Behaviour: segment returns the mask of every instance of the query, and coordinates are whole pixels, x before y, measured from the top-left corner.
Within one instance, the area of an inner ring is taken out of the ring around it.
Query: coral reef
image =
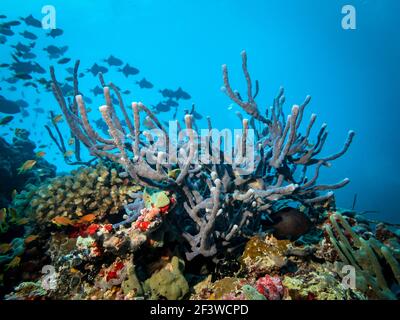
[[[315,140],[310,137],[317,115],[311,116],[304,133],[300,132],[304,111],[311,99],[307,97],[301,106],[293,106],[288,115],[283,114],[284,90],[280,90],[271,107],[262,112],[255,100],[259,90],[257,81],[254,93],[247,65],[247,55],[242,52],[242,67],[247,87],[246,100],[231,87],[227,66],[223,66],[223,90],[231,100],[240,106],[249,119],[239,114],[242,129],[235,138],[235,147],[225,147],[209,119],[205,137],[196,134],[193,114],[187,113],[182,124],[176,121],[164,124],[143,103],[132,103],[133,121],[129,115],[117,86],[112,83],[106,83],[101,73],[99,79],[104,91],[105,103],[99,110],[111,136],[104,138],[92,127],[82,94],[78,87],[78,61],[74,70],[74,100],[70,101],[64,97],[52,67],[51,72],[53,92],[69,127],[76,148],[87,147],[93,159],[82,160],[78,149],[74,160],[66,158],[67,163],[85,165],[70,173],[28,185],[14,196],[11,204],[0,212],[1,243],[0,248],[1,279],[0,294],[8,299],[109,299],[126,300],[145,299],[274,300],[297,299],[307,300],[344,299],[398,299],[400,244],[399,226],[369,220],[356,212],[337,210],[333,190],[347,185],[349,178],[335,184],[318,184],[319,171],[347,152],[354,136],[352,130],[340,152],[327,156],[320,155],[327,138],[326,124],[321,127]],[[355,267],[356,286],[348,285],[343,269],[346,265]],[[64,140],[55,121],[49,132],[62,151]],[[143,129],[143,114],[156,130]],[[170,134],[172,126],[176,128],[177,140]],[[111,91],[118,97],[112,100]]]

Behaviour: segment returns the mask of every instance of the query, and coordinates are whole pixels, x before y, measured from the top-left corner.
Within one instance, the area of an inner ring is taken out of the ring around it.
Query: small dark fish
[[[12,55],[12,57],[15,61],[15,62],[11,64],[10,69],[14,71],[17,74],[28,74],[32,72],[44,74],[47,71],[36,62],[29,61],[27,62],[20,61],[15,55]]]
[[[59,29],[53,29],[46,35],[51,37],[54,38],[63,34],[63,30],[58,28]]]
[[[58,64],[65,64],[69,62],[70,61],[72,60],[69,58],[63,58],[57,61]]]
[[[3,126],[7,124],[13,120],[15,118],[12,116],[6,116],[2,118],[0,118],[0,126]]]
[[[4,19],[8,17],[7,16],[2,14],[1,16],[0,14],[0,19]]]
[[[19,106],[18,105],[18,104],[13,101],[9,100],[4,97],[0,95],[0,112],[2,113],[11,114],[15,114],[20,112],[21,111]]]
[[[68,50],[68,46],[61,47],[53,46],[55,45],[50,45],[42,49],[48,53],[51,59],[58,58],[64,54]]]
[[[125,76],[126,77],[128,77],[130,75],[135,75],[139,73],[139,70],[136,68],[132,67],[127,63],[122,69],[118,69],[118,71],[122,72]]]
[[[110,56],[110,57],[106,59],[103,60],[103,61],[108,63],[111,66],[121,66],[123,63],[123,61],[111,55]]]
[[[45,72],[47,71],[36,62],[34,63],[33,72],[41,74],[47,73]]]
[[[46,85],[51,81],[46,80],[48,79],[43,78],[39,78],[38,80],[37,78],[37,82],[41,84],[42,85]]]
[[[105,135],[108,135],[109,134],[108,131],[109,130],[107,125],[106,124],[102,119],[97,119],[99,120],[95,120],[94,123],[96,124],[97,128],[101,130]]]
[[[150,89],[154,87],[154,86],[151,82],[147,81],[144,77],[142,80],[138,81],[136,81],[136,85],[137,83],[141,89],[145,88]]]
[[[6,36],[13,36],[14,34],[14,33],[10,28],[4,27],[0,27],[0,33]]]
[[[4,35],[0,35],[0,44],[4,44],[7,40],[7,39]]]
[[[64,79],[67,81],[73,81],[74,78],[71,76],[67,77]]]
[[[25,45],[20,42],[18,42],[17,45],[14,46],[10,46],[16,49],[18,51],[24,53],[28,52],[35,46],[35,42],[33,42],[28,46],[29,45]]]
[[[34,40],[36,40],[38,37],[34,34],[28,31],[24,31],[23,33],[20,33],[20,35],[27,39]]]
[[[121,93],[123,94],[129,94],[132,92],[130,90],[126,90]]]
[[[10,66],[10,65],[6,63],[3,63],[1,64],[0,65],[1,68],[6,68]]]
[[[168,101],[163,102],[170,107],[176,107],[180,105],[177,103],[177,102],[170,98],[171,99],[166,100]]]
[[[34,88],[38,89],[38,85],[35,83],[31,81],[24,83],[24,85],[22,86],[26,87],[30,86]]]
[[[168,104],[161,102],[159,103],[154,107],[157,113],[162,112],[169,112],[170,110],[170,106]]]
[[[72,75],[74,71],[74,68],[70,67],[69,67],[65,69],[68,73]]]
[[[25,53],[19,51],[15,51],[14,55],[15,53],[15,56],[19,57],[23,57],[21,56]]]
[[[26,52],[28,53],[24,53],[21,57],[24,59],[33,59],[37,57],[34,53],[30,52]]]
[[[94,75],[92,76],[97,76],[99,72],[104,73],[108,72],[108,69],[105,67],[101,66],[96,63],[90,68],[85,71],[90,72]]]
[[[8,88],[8,90],[13,92],[16,91],[17,88],[14,86],[12,86]]]
[[[191,97],[187,92],[183,91],[181,87],[179,87],[175,92],[175,97],[177,100],[182,99],[187,100],[191,99]]]
[[[174,98],[175,96],[175,92],[173,90],[169,89],[162,89],[164,90],[159,90],[159,91],[162,95],[163,97],[170,98]]]
[[[19,74],[15,74],[14,77],[20,79],[24,80],[28,80],[32,79],[32,76],[26,73],[17,73]]]
[[[61,90],[64,96],[73,95],[74,93],[74,88],[70,85],[66,83],[67,84],[65,84],[61,86]]]
[[[26,23],[26,25],[35,27],[40,28],[42,28],[42,26],[41,22],[33,17],[32,14],[24,18],[20,18]]]
[[[17,20],[13,20],[15,21],[11,21],[3,23],[2,25],[8,27],[13,26],[17,26],[21,24],[21,22]]]
[[[5,81],[11,84],[15,84],[18,80],[17,78],[12,77],[10,78],[5,79]]]
[[[98,86],[96,86],[96,87],[90,90],[95,96],[100,95],[102,95],[104,92],[102,88]]]
[[[80,78],[84,77],[84,73],[79,73],[78,77]]]

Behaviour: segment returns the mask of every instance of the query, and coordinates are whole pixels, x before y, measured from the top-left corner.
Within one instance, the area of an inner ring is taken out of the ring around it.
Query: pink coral
[[[256,283],[256,288],[258,292],[262,294],[269,300],[281,300],[284,294],[284,288],[282,284],[281,279],[277,276],[272,277],[268,275],[265,275],[267,276],[258,279]]]

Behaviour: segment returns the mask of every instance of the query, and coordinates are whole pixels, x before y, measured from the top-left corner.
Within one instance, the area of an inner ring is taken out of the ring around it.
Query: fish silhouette
[[[88,72],[90,72],[94,75],[92,76],[97,76],[99,72],[104,73],[108,72],[108,69],[105,67],[101,66],[96,63],[95,62],[91,68],[86,70]]]
[[[123,61],[117,58],[112,55],[110,55],[109,58],[103,60],[103,61],[108,63],[111,66],[121,66],[123,63]]]
[[[104,94],[103,93],[103,89],[101,87],[97,86],[95,87],[89,91],[93,92],[93,93],[95,96],[100,95]]]
[[[58,28],[56,29],[52,29],[48,34],[47,32],[47,36],[49,36],[53,38],[55,38],[62,35],[63,34],[63,30]]]
[[[36,40],[38,38],[34,33],[27,31],[22,32],[24,33],[18,33],[22,36],[27,39],[32,40]]]
[[[42,28],[42,23],[40,21],[33,17],[32,13],[31,15],[28,16],[24,18],[19,18],[24,21],[26,25],[35,27],[40,28]]]
[[[135,75],[139,73],[139,70],[136,68],[131,66],[127,63],[122,69],[119,69],[117,70],[121,72],[126,76],[124,77],[128,77],[130,75]]]
[[[59,64],[65,64],[71,61],[71,59],[69,58],[63,58],[59,60],[56,62]]]
[[[16,114],[20,112],[21,111],[20,108],[16,102],[9,100],[4,97],[0,95],[0,111],[1,113],[12,114]]]
[[[150,89],[154,87],[152,83],[148,81],[144,78],[142,80],[138,81],[136,81],[136,85],[137,83],[141,89],[145,88]]]

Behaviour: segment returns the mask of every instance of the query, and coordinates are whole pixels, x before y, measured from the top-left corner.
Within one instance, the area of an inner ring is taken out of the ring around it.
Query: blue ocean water
[[[398,166],[400,139],[398,132],[400,94],[399,89],[400,26],[398,20],[400,3],[395,0],[322,1],[308,0],[235,0],[172,1],[152,0],[120,1],[102,0],[39,1],[1,0],[0,13],[11,19],[32,15],[39,19],[43,16],[41,10],[44,5],[54,5],[57,13],[57,27],[63,29],[65,34],[54,39],[46,36],[47,30],[34,30],[40,36],[35,45],[36,61],[47,70],[50,65],[55,65],[59,78],[68,76],[64,69],[72,64],[75,59],[81,59],[81,71],[89,68],[96,62],[105,65],[102,61],[111,54],[140,69],[138,76],[126,78],[114,68],[105,74],[106,79],[132,92],[124,98],[128,101],[142,101],[148,105],[155,105],[162,99],[158,89],[181,87],[193,97],[179,107],[179,117],[195,103],[197,112],[212,117],[214,125],[219,128],[235,128],[241,126],[234,112],[240,109],[236,106],[230,108],[231,102],[220,89],[222,84],[221,65],[225,62],[230,69],[231,80],[240,91],[246,90],[241,70],[240,52],[245,49],[248,55],[250,73],[260,84],[260,93],[257,98],[260,107],[269,107],[280,86],[286,87],[286,111],[294,104],[300,104],[308,93],[312,96],[312,102],[307,109],[306,118],[312,113],[319,115],[313,134],[322,123],[327,122],[329,134],[324,153],[328,154],[341,149],[349,129],[356,130],[356,138],[348,153],[334,162],[332,168],[324,168],[320,182],[333,182],[349,176],[351,183],[343,189],[336,192],[338,206],[352,207],[354,195],[357,194],[356,209],[379,211],[370,217],[398,222],[397,193],[400,189]],[[0,128],[0,135],[17,126],[30,130],[33,141],[50,142],[43,126],[49,121],[47,110],[60,111],[52,95],[46,92],[37,93],[31,88],[16,84],[17,90],[13,92],[6,90],[10,86],[3,81],[9,76],[7,68],[1,68],[1,95],[11,99],[20,99],[23,92],[30,109],[37,107],[44,108],[45,113],[30,112],[28,117],[16,116],[12,123]],[[41,49],[51,44],[69,47],[66,56],[73,60],[67,65],[59,65]],[[342,6],[350,4],[356,8],[357,30],[343,30],[341,23],[343,17]],[[11,63],[11,45],[19,41],[30,43],[16,34],[1,46],[0,57],[2,63]],[[57,165],[59,173],[70,170],[54,146],[46,150],[46,159]],[[90,90],[100,83],[89,73],[80,80],[80,89],[91,97]],[[143,77],[151,81],[156,87],[152,90],[142,90],[134,83]],[[98,95],[91,106],[94,118],[100,118],[96,108],[105,102]],[[21,25],[17,29],[22,32],[25,27]],[[65,123],[61,126],[67,131]]]

